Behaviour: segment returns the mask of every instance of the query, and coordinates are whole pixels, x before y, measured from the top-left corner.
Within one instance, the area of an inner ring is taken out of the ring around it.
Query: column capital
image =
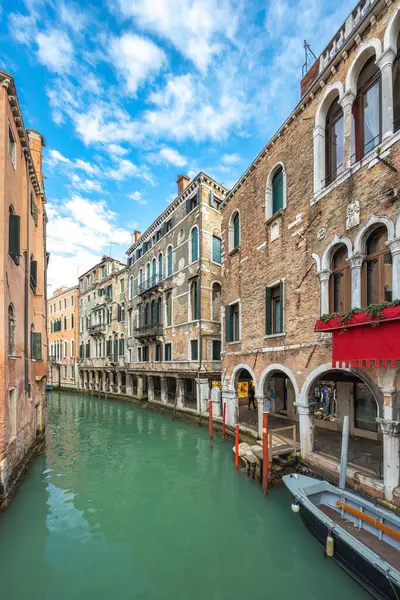
[[[355,94],[350,90],[348,90],[338,102],[342,107],[344,111],[347,107],[352,107],[353,104],[355,99]]]
[[[396,53],[392,47],[388,47],[380,56],[375,62],[375,63],[381,71],[382,70],[387,67],[392,67],[394,60],[396,56]]]
[[[348,260],[351,269],[360,269],[366,257],[362,254],[356,254],[348,258]]]
[[[319,271],[317,275],[321,283],[325,281],[329,281],[330,276],[332,272],[332,271],[328,269],[324,269],[324,270]]]
[[[395,438],[400,437],[400,421],[394,421],[387,419],[377,417],[376,420],[381,426],[382,431],[384,435]]]
[[[400,254],[400,236],[395,238],[394,238],[386,242],[386,244],[390,249],[393,256],[399,254]]]
[[[303,404],[295,402],[293,404],[297,409],[299,415],[303,415],[307,416],[312,415],[314,411],[314,407],[312,405],[308,404]]]

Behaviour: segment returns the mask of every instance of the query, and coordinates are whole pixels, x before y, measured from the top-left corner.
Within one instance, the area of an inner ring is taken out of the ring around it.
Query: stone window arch
[[[221,321],[221,310],[222,302],[221,304],[222,288],[220,282],[215,282],[212,284],[211,299],[211,319],[214,321]]]
[[[229,251],[233,251],[234,249],[239,247],[241,242],[240,219],[240,215],[239,210],[235,209],[231,215],[229,220],[228,231],[228,243]]]
[[[173,249],[172,245],[169,245],[167,249],[167,277],[171,276],[173,273]]]
[[[350,266],[348,260],[348,247],[344,244],[340,244],[336,246],[332,255],[331,264],[332,271],[330,275],[329,284],[329,312],[342,314],[350,310],[351,304],[351,283]]]
[[[365,307],[370,304],[379,304],[383,302],[390,302],[392,299],[392,255],[390,249],[387,245],[388,237],[388,232],[385,225],[378,225],[371,228],[369,233],[365,241],[365,258],[362,269],[362,303]]]
[[[267,178],[265,198],[265,203],[266,219],[270,218],[279,211],[286,208],[287,193],[286,186],[286,173],[283,162],[278,162],[271,170]]]
[[[199,229],[197,225],[196,225],[192,227],[190,234],[189,257],[190,262],[192,263],[198,260],[199,258]]]
[[[352,139],[352,163],[359,161],[370,151],[377,147],[381,141],[382,135],[382,87],[381,72],[376,63],[376,57],[373,53],[365,62],[363,66],[359,71],[357,79],[356,97],[354,101],[352,110],[354,135]]]
[[[400,128],[400,15],[399,18],[399,32],[398,32],[395,50],[396,50],[396,55],[393,64],[393,126],[396,133]],[[400,7],[398,10],[400,11]]]
[[[134,278],[132,274],[129,279],[129,299],[132,299],[134,295]]]
[[[160,252],[158,258],[158,272],[159,280],[161,281],[163,278],[163,256],[162,252]]]

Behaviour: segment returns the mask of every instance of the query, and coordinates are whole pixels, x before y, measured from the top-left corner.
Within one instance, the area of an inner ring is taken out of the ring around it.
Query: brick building
[[[79,361],[79,388],[87,391],[114,392],[119,392],[118,380],[121,382],[121,371],[124,371],[125,339],[125,281],[126,265],[111,257],[103,256],[102,260],[88,271],[79,277],[79,347],[78,351]],[[120,393],[124,392],[123,384]]]
[[[361,315],[348,314],[345,332],[340,322],[327,318],[318,323],[319,316],[369,306],[371,314],[381,314],[380,303],[400,300],[400,206],[399,183],[400,157],[400,2],[361,0],[301,82],[301,101],[231,190],[222,205],[223,302],[225,309],[223,328],[223,396],[227,404],[228,421],[262,433],[262,406],[265,395],[271,399],[271,424],[298,423],[302,457],[334,478],[338,472],[338,454],[343,417],[349,415],[351,433],[348,474],[353,485],[375,496],[399,503],[400,384],[399,307],[393,306],[391,320],[373,328],[356,322]],[[257,410],[247,410],[247,392],[252,380],[256,390]]]
[[[44,143],[43,137],[36,131],[25,129],[17,94],[12,76],[0,70],[0,203],[3,213],[0,223],[2,244],[0,255],[0,340],[0,507],[6,505],[15,490],[29,460],[44,442],[45,393],[47,362],[46,313],[46,273],[47,265],[45,196],[42,171],[42,150]]]
[[[57,289],[47,303],[48,327],[49,368],[48,377],[48,383],[53,386],[77,389],[78,371],[77,367],[78,349],[78,286],[68,288],[64,287]]]
[[[221,257],[221,216],[219,208],[227,190],[204,173],[199,173],[191,182],[185,174],[178,177],[178,196],[141,236],[139,232],[127,252],[129,268],[127,274],[127,380],[128,390],[140,398],[144,397],[189,410],[205,411],[211,387],[220,381]]]

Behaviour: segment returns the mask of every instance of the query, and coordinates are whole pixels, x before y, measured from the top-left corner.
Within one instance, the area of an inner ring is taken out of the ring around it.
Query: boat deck
[[[342,517],[335,509],[324,504],[320,504],[316,506],[327,516],[350,534],[356,539],[378,555],[383,560],[390,564],[391,566],[400,571],[400,553],[396,548],[385,542],[380,540],[374,535],[364,529],[357,529],[354,525],[354,523]]]

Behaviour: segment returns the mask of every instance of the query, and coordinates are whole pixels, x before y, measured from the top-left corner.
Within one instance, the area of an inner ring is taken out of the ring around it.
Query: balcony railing
[[[148,291],[157,285],[162,281],[162,276],[161,278],[159,274],[155,274],[150,277],[140,284],[139,285],[139,294],[141,294],[147,291]]]
[[[322,178],[321,185],[322,189],[323,189],[328,186],[336,180],[336,178],[340,176],[344,171],[344,164],[342,163],[338,165],[337,164],[336,168],[323,179]]]
[[[368,141],[363,147],[358,149],[351,157],[351,166],[357,162],[363,158],[369,152],[376,148],[381,142],[381,133],[378,133],[375,137]]]
[[[103,323],[99,323],[101,324],[94,324],[89,326],[89,333],[90,335],[94,335],[102,333],[105,331],[106,325]]]
[[[158,337],[163,335],[163,325],[159,323],[155,323],[153,324],[145,325],[135,328],[134,333],[135,338],[143,338]]]

